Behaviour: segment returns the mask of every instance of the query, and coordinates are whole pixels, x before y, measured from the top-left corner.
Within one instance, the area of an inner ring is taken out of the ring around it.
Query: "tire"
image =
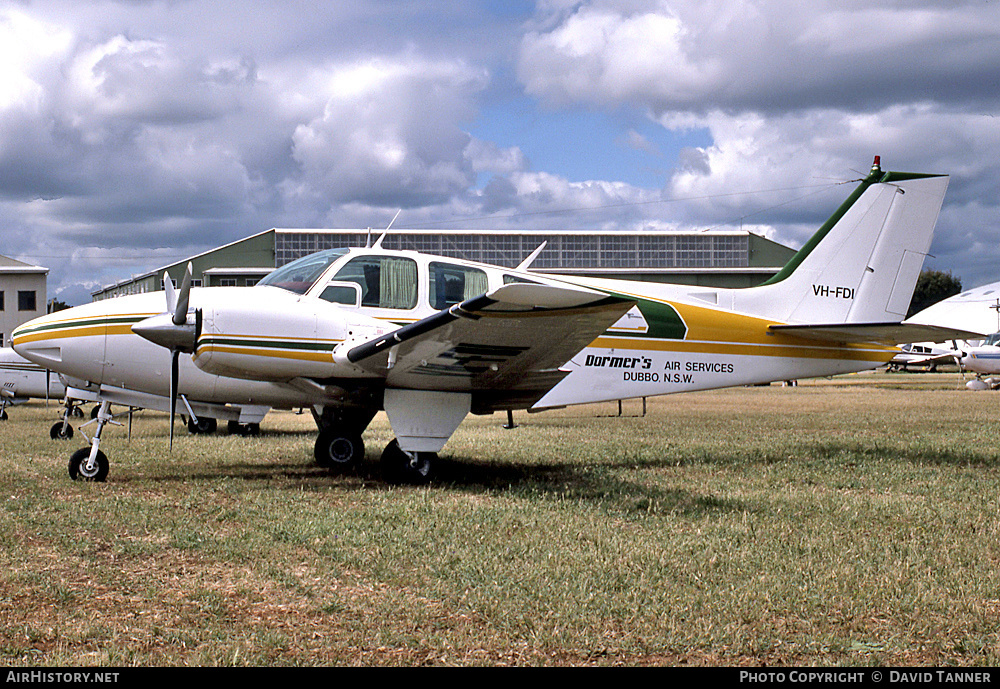
[[[71,479],[96,482],[104,482],[109,472],[109,463],[106,457],[102,451],[98,450],[96,457],[96,463],[94,469],[88,473],[85,467],[91,451],[91,447],[85,447],[74,452],[69,461],[68,471]]]
[[[193,419],[189,419],[187,423],[189,432],[192,434],[207,434],[214,433],[217,428],[217,419],[210,417],[200,417],[196,423]]]
[[[53,425],[50,429],[50,438],[54,440],[67,440],[72,438],[74,433],[72,426],[71,426],[60,421]]]
[[[434,465],[437,459],[437,454],[432,452],[418,452],[414,461],[399,447],[398,440],[394,439],[386,447],[382,454],[380,462],[384,479],[391,483],[398,484],[421,485],[429,483],[433,477]]]
[[[229,421],[227,424],[227,430],[230,435],[238,435],[242,437],[254,437],[260,435],[260,427],[259,423],[253,423],[243,424],[237,421]]]
[[[333,472],[345,472],[356,469],[363,460],[365,452],[363,441],[360,435],[329,429],[320,432],[315,444],[314,453],[317,463]]]

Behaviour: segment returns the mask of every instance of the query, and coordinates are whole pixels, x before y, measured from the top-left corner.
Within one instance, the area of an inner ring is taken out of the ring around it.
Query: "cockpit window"
[[[986,345],[996,345],[1000,344],[1000,332],[988,336],[983,344]]]
[[[340,248],[323,251],[305,256],[275,270],[257,283],[259,285],[268,285],[285,289],[301,295],[306,293],[315,282],[331,264],[348,253],[348,249]]]
[[[429,278],[429,297],[431,305],[435,308],[440,310],[486,292],[488,288],[488,282],[486,273],[480,269],[458,265],[435,262],[431,262]]]
[[[417,304],[417,269],[416,262],[408,258],[389,256],[361,256],[350,261],[339,270],[332,280],[338,282],[354,282],[361,287],[361,306],[368,307],[394,309],[413,309]]]

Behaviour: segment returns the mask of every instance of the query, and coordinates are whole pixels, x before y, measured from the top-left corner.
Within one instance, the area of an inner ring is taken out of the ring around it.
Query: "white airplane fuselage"
[[[0,348],[0,388],[1,394],[10,401],[21,401],[34,398],[39,399],[61,400],[65,393],[65,388],[56,374],[20,356],[11,348]]]
[[[981,375],[987,375],[1000,374],[1000,345],[996,344],[999,335],[991,335],[984,343],[974,347],[962,347],[961,365],[963,369]]]

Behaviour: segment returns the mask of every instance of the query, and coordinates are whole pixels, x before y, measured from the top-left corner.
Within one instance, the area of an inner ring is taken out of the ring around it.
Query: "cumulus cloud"
[[[670,132],[706,128],[712,145],[681,150],[664,196],[691,200],[672,207],[673,219],[688,227],[742,221],[770,208],[759,232],[797,247],[827,215],[840,192],[813,194],[811,186],[862,176],[872,155],[879,155],[893,169],[949,173],[953,177],[929,263],[967,273],[967,281],[986,281],[1000,260],[996,243],[971,240],[992,232],[969,229],[969,222],[997,216],[994,188],[1000,173],[996,158],[998,130],[993,119],[999,93],[988,86],[1000,77],[1000,6],[986,2],[893,2],[874,6],[866,2],[751,2],[747,0],[594,0],[580,3],[546,2],[522,40],[517,73],[528,92],[557,107],[639,107]],[[755,190],[779,190],[769,194],[743,194]],[[974,262],[967,247],[978,245]]]
[[[296,127],[292,137],[292,157],[301,165],[302,177],[293,187],[298,194],[323,196],[332,204],[355,201],[377,205],[417,206],[440,203],[468,188],[474,180],[474,171],[465,153],[471,137],[461,126],[475,113],[474,98],[489,81],[484,71],[456,61],[432,61],[408,56],[400,59],[379,59],[332,67],[326,86],[327,99],[322,114]]]
[[[795,246],[847,195],[835,182],[860,177],[876,153],[891,167],[953,174],[932,261],[975,282],[1000,260],[995,238],[998,130],[994,123],[1000,62],[1000,8],[989,2],[822,0],[807,4],[778,0],[543,0],[522,16],[489,3],[418,4],[389,2],[308,4],[268,2],[86,3],[51,0],[0,8],[0,221],[5,229],[3,253],[52,267],[51,290],[67,289],[73,280],[104,283],[276,226],[376,227],[404,209],[395,226],[568,229],[706,228],[744,226]],[[556,128],[560,114],[603,112],[618,128],[580,129],[558,140],[574,147],[573,174],[560,173],[516,134],[534,116],[496,103],[533,105]],[[668,170],[648,184],[622,182],[605,169],[611,147]],[[499,140],[473,134],[483,113],[506,118],[487,129]],[[606,136],[614,145],[590,156],[594,136]]]
[[[996,94],[968,86],[974,78],[983,86],[1000,78],[1000,63],[994,58],[1000,48],[1000,8],[991,3],[893,3],[874,9],[869,2],[846,1],[805,3],[738,0],[651,0],[647,2],[599,0],[551,10],[523,39],[518,72],[528,92],[555,103],[640,103],[656,111],[754,110],[763,112],[808,107],[841,107],[866,110],[902,100],[996,101]]]

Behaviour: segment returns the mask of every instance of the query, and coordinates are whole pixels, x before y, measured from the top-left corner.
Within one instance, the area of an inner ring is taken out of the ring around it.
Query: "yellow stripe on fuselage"
[[[194,359],[213,353],[230,354],[268,358],[291,359],[295,360],[319,362],[329,362],[333,359],[330,351],[316,351],[264,349],[248,347],[213,345],[203,345],[198,347]]]
[[[128,319],[126,323],[106,323],[109,317],[104,315],[87,318],[63,319],[49,321],[32,328],[30,332],[14,333],[11,343],[18,344],[50,340],[66,340],[84,337],[89,337],[109,335],[133,335],[131,328],[134,323],[154,315],[150,314],[122,314],[111,317],[115,320]]]

